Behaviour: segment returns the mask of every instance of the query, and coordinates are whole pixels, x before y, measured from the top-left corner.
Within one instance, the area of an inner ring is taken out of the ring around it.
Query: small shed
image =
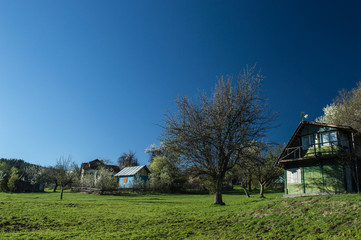
[[[116,174],[115,173],[115,177],[117,177],[118,185],[119,183],[119,188],[139,188],[143,187],[146,182],[147,180],[148,182],[148,176],[150,172],[146,165],[145,165],[140,166],[126,167]]]

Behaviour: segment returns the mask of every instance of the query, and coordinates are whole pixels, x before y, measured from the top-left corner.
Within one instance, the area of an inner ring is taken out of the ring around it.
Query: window
[[[319,134],[321,135],[321,147],[331,146],[329,145],[333,144],[331,145],[337,145],[337,135],[336,131],[331,131],[333,132],[327,132]]]
[[[123,183],[127,183],[128,182],[127,179],[128,181],[127,177],[124,177],[123,179]]]
[[[340,138],[340,145],[348,148],[349,146],[348,136],[346,134],[342,133],[339,134]]]
[[[286,173],[287,179],[287,184],[300,184],[301,182],[301,169],[299,168],[290,168],[292,169],[287,169]]]
[[[308,136],[303,136],[302,139],[302,145],[303,149],[305,149],[314,148],[315,144],[314,137],[313,135],[306,135]]]

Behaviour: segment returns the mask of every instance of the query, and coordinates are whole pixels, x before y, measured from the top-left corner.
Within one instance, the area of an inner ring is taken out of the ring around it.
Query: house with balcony
[[[302,121],[298,126],[279,158],[278,163],[284,170],[285,196],[293,196],[314,195],[340,193],[356,192],[360,192],[360,186],[361,148],[361,138],[360,133],[348,126]]]

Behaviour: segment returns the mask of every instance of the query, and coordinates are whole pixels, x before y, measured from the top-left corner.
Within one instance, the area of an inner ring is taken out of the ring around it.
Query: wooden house
[[[125,167],[119,173],[115,174],[115,177],[117,177],[117,181],[119,185],[119,188],[142,188],[148,179],[148,176],[150,172],[148,168],[144,165],[141,166]]]
[[[16,188],[16,192],[44,192],[45,184],[46,183],[44,179],[43,181],[37,183],[33,183],[26,173],[24,171],[19,177],[17,181],[16,182],[17,187]]]
[[[119,166],[113,165],[108,165],[104,163],[104,161],[97,159],[95,159],[95,160],[81,164],[80,175],[81,182],[83,182],[84,176],[87,175],[92,175],[94,179],[94,183],[98,182],[97,181],[98,176],[97,176],[101,168],[104,168],[115,174],[116,173],[120,171],[120,170]]]
[[[284,168],[285,196],[313,195],[337,193],[356,192],[360,191],[360,176],[361,144],[360,133],[348,126],[336,125],[302,121],[299,125],[280,156],[278,163]]]

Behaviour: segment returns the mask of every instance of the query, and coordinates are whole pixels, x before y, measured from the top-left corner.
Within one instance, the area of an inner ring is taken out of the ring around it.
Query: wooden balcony
[[[316,144],[305,146],[300,146],[287,148],[286,147],[284,156],[280,159],[279,163],[286,162],[297,160],[308,159],[326,156],[351,154],[352,152],[350,147],[349,146],[345,146],[336,142],[330,142],[328,143],[324,143],[322,144],[323,146],[320,144]]]

